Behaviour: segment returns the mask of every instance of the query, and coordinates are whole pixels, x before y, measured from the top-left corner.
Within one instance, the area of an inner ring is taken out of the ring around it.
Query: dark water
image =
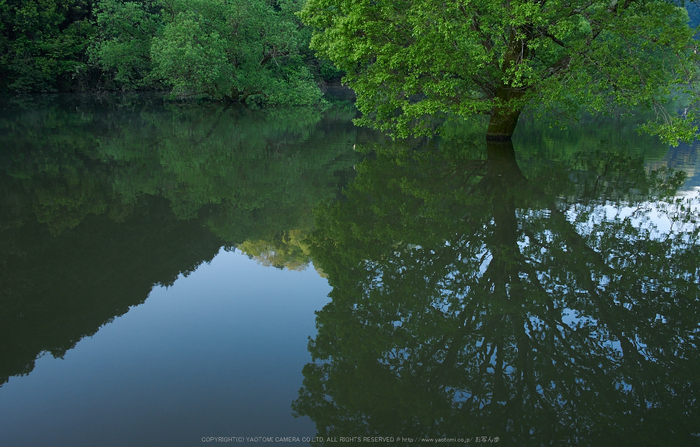
[[[325,112],[298,109],[264,112],[230,108],[164,105],[157,99],[62,97],[4,105],[0,126],[0,446],[268,444],[304,445],[322,436],[324,444],[363,445],[495,444],[504,445],[699,445],[700,353],[699,144],[671,148],[635,133],[633,121],[586,120],[562,132],[525,118],[513,143],[486,143],[475,123],[449,126],[440,139],[396,142],[352,125],[353,105],[340,102]]]

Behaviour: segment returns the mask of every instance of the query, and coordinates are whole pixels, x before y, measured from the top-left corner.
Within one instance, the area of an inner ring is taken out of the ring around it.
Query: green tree
[[[88,0],[5,0],[0,3],[1,34],[0,39],[0,88],[16,92],[50,92],[59,90],[80,89],[88,68],[85,50],[95,33],[94,25],[90,22],[92,2]]]
[[[309,0],[299,16],[316,30],[310,45],[323,57],[327,57],[348,74],[344,80],[358,93],[357,107],[366,114],[359,122],[395,132],[398,136],[431,134],[434,130],[434,119],[446,115],[470,116],[476,114],[491,115],[486,138],[509,139],[524,108],[551,109],[567,114],[583,109],[597,113],[616,109],[652,108],[656,110],[658,119],[647,126],[648,130],[659,133],[671,141],[692,138],[694,114],[686,110],[683,119],[677,119],[675,111],[667,112],[663,105],[674,91],[691,91],[695,73],[696,44],[686,11],[671,1],[647,0],[585,0],[445,1],[424,0],[407,2],[399,0]]]
[[[131,89],[148,85],[152,67],[150,50],[153,38],[164,24],[157,1],[125,2],[114,0],[102,0],[97,5],[95,14],[98,32],[90,53],[91,62],[96,64],[109,75],[116,87]],[[113,87],[108,82],[107,87]]]
[[[283,104],[288,105],[319,104],[321,93],[299,54],[299,49],[306,45],[304,34],[300,32],[301,24],[294,14],[301,7],[298,0],[174,0],[163,2],[164,14],[167,24],[162,34],[153,40],[152,55],[156,74],[173,86],[173,94],[177,96],[204,96],[217,100],[263,104]]]

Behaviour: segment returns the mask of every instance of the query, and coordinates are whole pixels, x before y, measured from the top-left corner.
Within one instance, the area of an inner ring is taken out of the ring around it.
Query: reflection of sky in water
[[[622,221],[629,219],[632,225],[636,228],[648,230],[650,239],[661,240],[675,234],[693,232],[700,224],[700,187],[696,186],[686,190],[680,191],[674,197],[662,202],[647,202],[634,207],[611,204],[599,206],[591,214],[588,220],[577,225],[578,234],[591,234],[601,222]],[[597,326],[599,323],[588,317],[582,316],[572,309],[564,308],[561,313],[563,323],[572,327]],[[647,346],[637,334],[633,337],[637,350],[646,360],[650,360],[651,356],[647,351]],[[621,356],[623,351],[620,341],[612,340],[604,344],[611,352]],[[567,211],[567,217],[570,222],[576,222],[578,215],[577,205],[572,205]],[[688,213],[695,216],[690,222],[673,222],[671,218],[680,214],[684,215]],[[609,283],[611,278],[598,278],[598,285],[605,288]],[[661,323],[667,323],[667,317],[657,312],[655,319]],[[617,300],[615,304],[620,305],[630,311],[634,308],[632,303],[621,303]],[[626,390],[630,389],[630,384],[620,383],[621,387]],[[648,211],[637,214],[641,210]],[[530,321],[535,322],[536,316]]]
[[[314,424],[307,418],[293,419],[290,406],[302,384],[301,367],[310,360],[307,348],[308,337],[314,335],[314,312],[325,305],[330,288],[312,267],[301,272],[262,267],[242,254],[221,251],[210,264],[204,264],[186,278],[181,276],[171,288],[155,287],[146,302],[101,328],[93,337],[83,339],[60,360],[46,354],[37,361],[34,371],[28,376],[11,378],[0,390],[0,445],[66,445],[75,446],[198,445],[204,436],[315,436]]]
[[[592,213],[588,221],[577,226],[579,233],[586,234],[599,222],[623,221],[628,218],[634,227],[648,230],[651,239],[658,239],[666,237],[672,230],[674,233],[691,231],[699,225],[700,213],[700,186],[678,192],[675,197],[659,202],[648,202],[632,206],[625,206],[621,204],[609,204],[599,207]],[[577,207],[573,205],[566,211],[569,221],[574,222],[577,218]],[[695,219],[687,222],[679,221],[673,222],[670,218],[683,216],[689,214]]]
[[[700,186],[700,139],[689,144],[685,143],[681,143],[676,147],[670,147],[663,160],[648,160],[646,164],[652,169],[657,169],[662,166],[666,166],[675,170],[680,170],[686,172],[687,180],[680,190],[691,190]]]

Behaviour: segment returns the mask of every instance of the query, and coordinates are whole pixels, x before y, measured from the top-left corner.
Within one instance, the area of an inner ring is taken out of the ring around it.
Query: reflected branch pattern
[[[319,436],[402,436],[416,439],[496,437],[507,445],[697,445],[700,436],[698,334],[700,330],[700,228],[698,199],[674,196],[684,177],[666,170],[647,171],[641,160],[613,148],[577,153],[565,160],[521,169],[511,143],[488,142],[485,158],[472,151],[450,151],[449,142],[415,148],[402,143],[376,148],[376,159],[364,161],[344,200],[317,210],[317,229],[310,238],[312,257],[329,277],[332,301],[317,314],[318,335],[308,345],[314,361],[304,366],[304,385],[292,407],[296,415],[314,419]]]

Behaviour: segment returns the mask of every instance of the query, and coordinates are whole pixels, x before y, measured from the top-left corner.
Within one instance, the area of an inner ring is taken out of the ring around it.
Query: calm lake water
[[[303,445],[322,437],[322,445],[532,445],[700,445],[700,222],[700,144],[671,147],[635,132],[633,119],[583,120],[562,131],[525,117],[512,143],[485,143],[480,122],[449,125],[438,140],[395,141],[351,123],[357,113],[351,103],[337,102],[327,112],[301,109],[267,111],[166,104],[156,98],[59,96],[7,102],[0,114],[0,446],[187,446],[213,443]]]

